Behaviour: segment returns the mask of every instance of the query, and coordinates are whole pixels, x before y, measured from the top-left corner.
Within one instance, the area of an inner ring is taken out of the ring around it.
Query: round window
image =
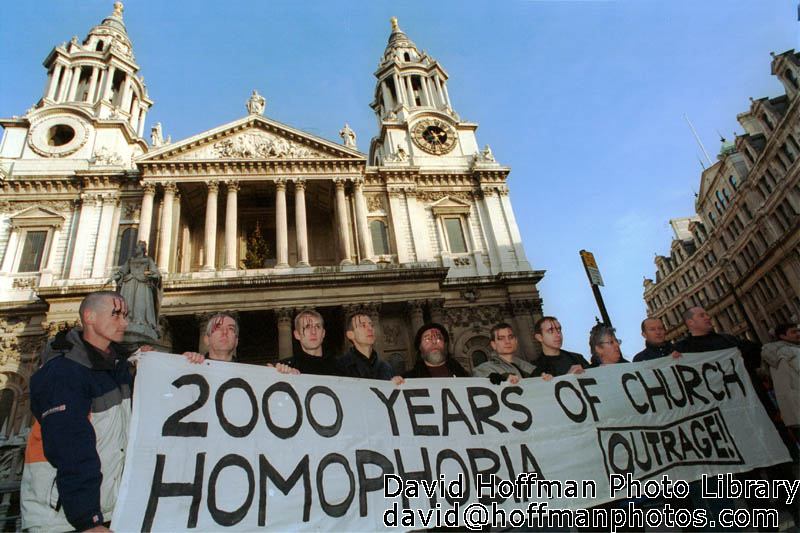
[[[62,146],[70,142],[75,136],[75,130],[70,126],[63,124],[58,124],[49,129],[48,136],[48,145],[53,146]]]

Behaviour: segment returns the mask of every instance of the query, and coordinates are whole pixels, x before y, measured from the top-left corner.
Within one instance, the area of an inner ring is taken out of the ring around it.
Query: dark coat
[[[403,373],[402,378],[427,378],[431,377],[427,366],[420,356],[413,368]],[[469,377],[469,375],[463,367],[453,358],[448,358],[445,364],[452,375],[452,377]]]

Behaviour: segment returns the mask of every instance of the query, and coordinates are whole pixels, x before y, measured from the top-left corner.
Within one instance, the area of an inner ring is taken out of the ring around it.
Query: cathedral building
[[[800,323],[800,154],[800,55],[791,50],[772,57],[772,72],[784,86],[785,94],[772,98],[751,99],[750,109],[736,116],[745,131],[732,143],[723,141],[718,161],[703,171],[695,204],[696,215],[670,221],[675,234],[668,255],[655,255],[656,279],[644,279],[644,294],[649,316],[661,319],[667,331],[667,339],[676,340],[688,334],[680,315],[690,307],[701,306],[708,310],[717,331],[730,333],[764,343],[774,340],[771,331],[780,323]]]
[[[538,357],[532,330],[543,305],[536,287],[545,271],[533,270],[525,254],[506,183],[510,168],[496,161],[488,145],[481,148],[476,141],[477,123],[461,119],[452,105],[444,66],[416,46],[393,19],[387,46],[377,68],[372,108],[379,126],[366,154],[357,150],[354,132],[345,124],[336,143],[266,117],[264,98],[253,90],[240,118],[182,140],[164,139],[158,123],[145,135],[146,115],[154,103],[142,80],[124,24],[122,3],[115,3],[114,10],[81,41],[74,39],[53,49],[44,61],[47,73],[40,101],[21,115],[0,120],[4,129],[0,153],[0,411],[4,442],[10,447],[30,424],[26,386],[45,338],[78,322],[77,305],[90,292],[115,287],[109,278],[131,255],[136,243],[143,240],[161,275],[161,298],[158,344],[169,351],[202,350],[203,327],[213,312],[231,311],[242,325],[237,361],[262,364],[292,355],[292,318],[302,307],[313,306],[326,318],[326,353],[344,352],[344,315],[353,310],[364,310],[376,325],[376,350],[400,372],[415,361],[414,333],[426,320],[440,322],[449,328],[453,355],[469,370],[489,355],[489,329],[501,320],[515,325],[526,357]],[[243,87],[243,105],[251,89]]]

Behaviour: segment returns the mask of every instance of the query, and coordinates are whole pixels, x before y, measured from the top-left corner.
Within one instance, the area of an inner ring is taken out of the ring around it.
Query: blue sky
[[[672,236],[668,219],[693,215],[693,192],[699,185],[702,153],[682,115],[689,116],[712,159],[719,150],[719,133],[729,139],[743,131],[735,116],[749,108],[749,97],[779,96],[783,88],[770,73],[770,53],[799,48],[796,1],[627,1],[384,2],[174,1],[125,1],[124,20],[154,106],[148,116],[146,130],[159,121],[173,142],[245,116],[245,99],[256,88],[267,100],[265,116],[337,142],[345,121],[357,132],[359,148],[365,153],[378,125],[371,109],[376,69],[390,33],[389,17],[396,16],[408,37],[442,64],[449,74],[448,90],[454,108],[464,120],[478,122],[478,144],[490,144],[499,163],[513,167],[508,181],[526,252],[533,268],[548,271],[539,286],[546,314],[558,315],[565,330],[565,349],[588,354],[587,336],[598,312],[577,252],[583,248],[593,251],[605,281],[603,296],[627,358],[642,348],[638,324],[645,315],[641,278],[654,276],[653,253],[667,253]],[[81,39],[113,9],[111,0],[39,1],[0,3],[0,116],[21,115],[41,97],[47,75],[41,64],[52,47],[76,35]]]

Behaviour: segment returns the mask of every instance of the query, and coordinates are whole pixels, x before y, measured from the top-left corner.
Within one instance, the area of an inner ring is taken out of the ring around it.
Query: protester
[[[288,366],[298,370],[301,374],[324,375],[339,375],[340,371],[336,363],[335,357],[324,355],[322,345],[326,332],[324,328],[324,318],[315,310],[307,307],[295,316],[293,337],[300,342],[301,351],[285,362]]]
[[[666,331],[660,319],[656,318],[645,318],[641,324],[642,337],[645,339],[645,349],[635,355],[632,362],[640,362],[660,358],[670,355],[673,357],[681,357],[680,353],[674,350],[672,343],[665,339]]]
[[[420,327],[416,334],[414,344],[417,351],[417,359],[413,368],[404,373],[402,377],[396,376],[391,380],[401,384],[404,378],[453,377],[469,377],[468,373],[451,355],[449,351],[449,336],[445,327],[436,323],[429,323]]]
[[[131,415],[131,396],[135,369],[127,359],[130,354],[120,345],[127,324],[128,306],[119,294],[107,290],[86,295],[78,309],[82,327],[60,332],[50,341],[42,354],[42,366],[30,379],[30,406],[36,420],[29,438],[21,488],[22,529],[48,531],[88,530],[105,532],[116,502],[128,440],[128,425]],[[203,356],[195,354],[186,357],[193,363],[202,362]]]
[[[336,360],[341,375],[349,377],[389,380],[393,377],[394,373],[391,366],[386,362],[381,360],[373,348],[375,338],[372,320],[362,312],[350,313],[346,319],[346,330],[345,334],[352,344],[348,350]]]
[[[512,327],[506,323],[499,323],[490,330],[491,339],[490,344],[493,351],[486,361],[473,369],[473,377],[489,377],[493,384],[498,384],[506,380],[513,384],[518,383],[521,378],[527,378],[541,375],[537,372],[537,366],[517,356],[518,340]],[[552,375],[544,374],[540,376],[547,380],[552,379]]]
[[[591,354],[590,367],[606,366],[610,364],[625,363],[629,362],[622,357],[620,348],[622,341],[618,340],[615,334],[615,329],[602,324],[597,324],[591,329],[589,337],[590,352]]]
[[[560,376],[566,374],[578,374],[583,373],[585,368],[589,368],[589,364],[582,355],[562,350],[563,338],[561,325],[555,317],[545,316],[538,320],[534,326],[535,339],[541,343],[543,354],[536,362],[537,372],[542,374],[548,374],[552,376]]]
[[[798,438],[800,430],[800,330],[793,324],[780,324],[775,329],[775,335],[779,340],[766,344],[762,348],[762,361],[769,367],[776,398],[783,422],[795,433],[795,438]]]

